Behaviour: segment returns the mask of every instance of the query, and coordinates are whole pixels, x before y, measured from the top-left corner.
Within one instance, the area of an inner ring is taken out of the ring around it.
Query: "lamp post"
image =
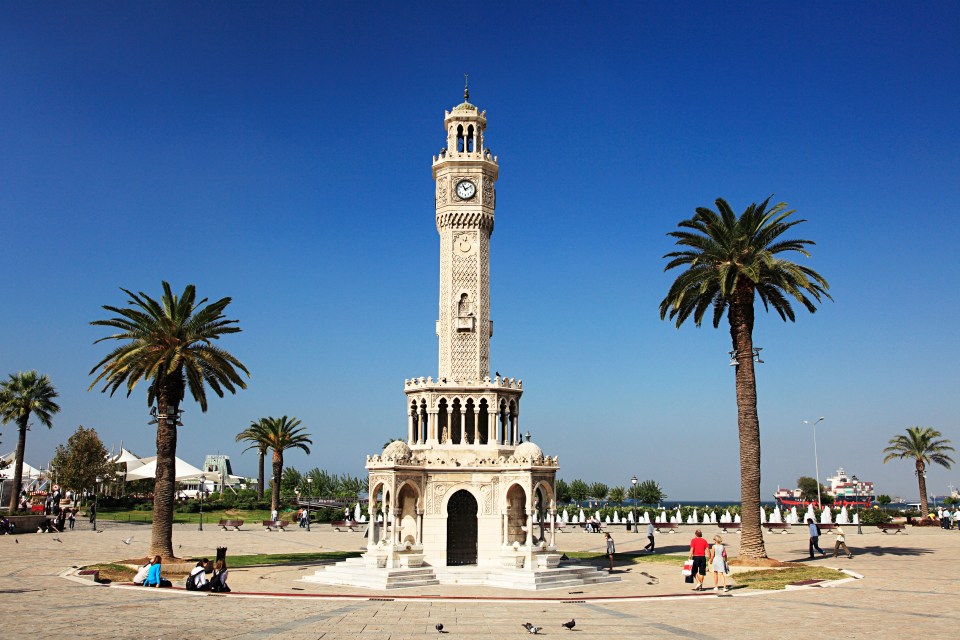
[[[857,508],[856,515],[857,513],[857,533],[862,535],[861,516],[861,506],[859,500],[859,481],[856,475],[850,477],[854,484],[855,499],[855,503]]]
[[[97,530],[97,525],[96,521],[97,517],[98,493],[99,486],[102,480],[101,476],[95,476],[94,499],[94,504],[91,521],[92,528],[93,532]]]
[[[307,516],[307,531],[310,532],[311,520],[311,514],[312,488],[313,478],[308,476],[307,480],[308,486],[308,493]]]
[[[813,431],[813,439],[815,458],[815,468],[817,489],[818,507],[822,507],[819,477],[819,470],[816,440],[816,425],[826,418],[821,417],[812,423]],[[803,424],[812,424],[808,421],[804,420]]]
[[[200,478],[199,496],[200,502],[199,519],[199,523],[198,530],[203,532],[203,502],[205,486],[205,474],[200,474],[199,478]]]
[[[631,479],[632,490],[633,496],[633,500],[634,530],[639,532],[639,529],[637,517],[637,488],[638,480],[635,474]]]

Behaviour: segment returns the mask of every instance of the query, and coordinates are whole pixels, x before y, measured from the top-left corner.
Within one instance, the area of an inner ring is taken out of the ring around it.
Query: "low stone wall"
[[[8,520],[16,526],[15,534],[31,533],[35,533],[38,529],[43,521],[52,519],[50,517],[42,514],[35,515],[27,515],[7,516]]]

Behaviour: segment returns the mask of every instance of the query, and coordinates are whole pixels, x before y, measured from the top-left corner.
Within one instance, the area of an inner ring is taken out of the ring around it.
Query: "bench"
[[[821,532],[821,533],[825,533],[834,532],[838,525],[835,523],[818,523],[818,526]]]
[[[659,533],[669,532],[670,533],[677,533],[679,529],[679,523],[654,523],[655,530]]]
[[[742,528],[742,523],[718,523],[718,527],[725,533],[732,531],[740,532]]]
[[[597,523],[590,525],[593,529],[592,533],[599,533],[603,532],[606,523]],[[578,523],[576,524],[586,532],[586,527],[588,523]]]
[[[887,524],[876,524],[877,528],[885,534],[891,533],[892,531],[894,535],[898,533],[905,533],[905,525],[903,524],[885,523]]]
[[[244,522],[243,520],[221,519],[219,522],[219,526],[225,531],[232,527],[237,531],[239,531],[241,526],[243,526]]]
[[[289,521],[281,520],[263,520],[262,523],[263,526],[266,530],[271,531],[275,528],[280,531],[284,531],[285,527],[289,525]]]
[[[340,532],[344,530],[348,530],[354,532],[358,528],[365,524],[355,521],[332,521],[330,524],[332,528],[336,531]]]
[[[788,523],[766,523],[761,525],[766,528],[770,533],[777,531],[784,534],[788,533],[792,526]]]

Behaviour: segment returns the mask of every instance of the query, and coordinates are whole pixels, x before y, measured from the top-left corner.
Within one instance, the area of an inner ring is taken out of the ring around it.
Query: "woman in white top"
[[[149,562],[141,567],[140,567],[133,579],[133,583],[138,586],[142,586],[143,583],[147,576],[150,566]]]
[[[729,567],[727,563],[725,546],[723,545],[721,536],[719,534],[714,536],[714,543],[710,552],[710,563],[714,579],[714,590],[719,592],[718,582],[722,582],[723,592],[728,592],[730,588],[727,584],[727,575],[729,575]]]
[[[210,562],[206,559],[201,559],[191,571],[190,578],[192,578],[193,590],[199,590],[203,591],[210,590],[210,582],[207,580],[206,573]]]

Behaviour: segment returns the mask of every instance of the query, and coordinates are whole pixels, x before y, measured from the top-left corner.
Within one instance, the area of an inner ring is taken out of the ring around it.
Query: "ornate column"
[[[555,548],[556,530],[556,516],[557,512],[555,507],[551,507],[550,512],[551,521],[550,534],[550,547]]]
[[[419,437],[415,440],[414,435],[414,430],[415,414],[412,410],[408,415],[408,444],[414,444],[418,443]]]
[[[444,443],[447,444],[452,444],[452,433],[453,429],[452,420],[452,405],[448,404],[447,409],[447,418],[446,422],[447,428],[447,437]]]
[[[464,404],[461,408],[460,417],[461,441],[461,445],[465,445],[468,444],[467,436],[466,423],[466,407]]]
[[[423,521],[423,510],[418,508],[417,511],[417,523],[416,542],[418,545],[422,545]]]
[[[488,406],[488,418],[487,439],[486,444],[494,443],[498,443],[496,436],[497,414],[496,412],[491,412]]]
[[[528,548],[532,546],[533,528],[532,510],[527,510],[526,515],[526,540],[525,544]]]
[[[428,442],[435,443],[439,443],[439,435],[437,434],[438,414],[436,409],[428,412]]]
[[[502,522],[502,545],[509,545],[509,530],[508,526],[509,520],[509,512],[501,512]]]

